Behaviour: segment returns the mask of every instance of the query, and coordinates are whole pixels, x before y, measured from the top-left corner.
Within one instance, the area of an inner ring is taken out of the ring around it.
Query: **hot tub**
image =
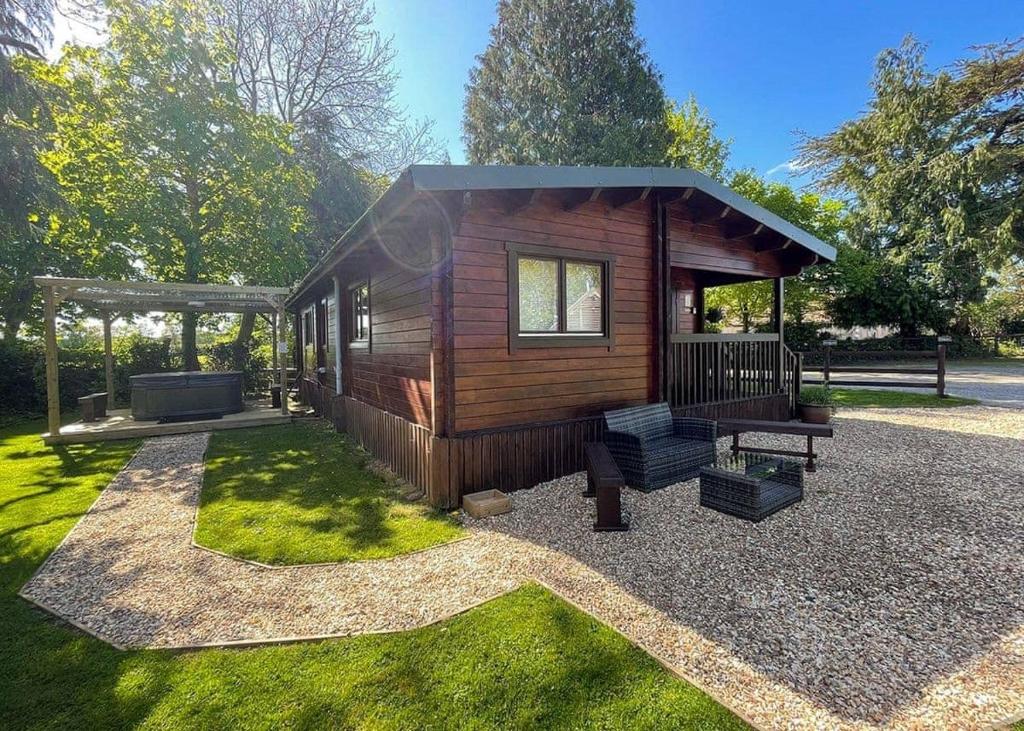
[[[129,377],[131,388],[131,412],[134,419],[142,421],[158,420],[171,421],[206,418],[217,418],[224,415],[243,411],[243,374],[239,371],[211,372],[190,371],[184,372],[141,374]]]

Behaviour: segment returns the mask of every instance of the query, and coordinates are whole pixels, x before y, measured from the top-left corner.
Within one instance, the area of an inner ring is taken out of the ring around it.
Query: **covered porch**
[[[706,333],[705,304],[706,289],[715,286],[767,280],[755,277],[744,278],[725,276],[715,272],[673,268],[663,343],[665,399],[677,414],[713,418],[748,418],[784,421],[793,415],[799,394],[801,362],[800,355],[789,350],[784,343],[783,313],[785,277],[771,277],[772,293],[770,323],[772,332],[742,333]]]

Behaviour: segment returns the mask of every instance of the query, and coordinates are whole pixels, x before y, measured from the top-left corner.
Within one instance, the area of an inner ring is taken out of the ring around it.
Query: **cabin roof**
[[[685,196],[695,190],[720,202],[725,210],[741,214],[814,254],[817,260],[835,261],[835,248],[700,172],[686,168],[644,167],[511,166],[497,165],[414,165],[407,168],[385,192],[324,255],[297,285],[291,299],[297,299],[339,260],[343,251],[379,229],[413,199],[432,194],[480,191],[518,191],[567,190],[590,191],[593,199],[601,190],[619,193],[636,191],[632,198],[645,197],[652,190],[668,192],[676,198]]]

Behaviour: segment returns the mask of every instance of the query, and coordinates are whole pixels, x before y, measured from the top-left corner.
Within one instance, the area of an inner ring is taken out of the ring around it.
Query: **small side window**
[[[311,308],[307,308],[303,313],[302,327],[303,337],[303,343],[308,346],[312,345],[314,341],[314,325],[313,312]]]
[[[369,289],[368,283],[364,283],[351,288],[351,342],[368,342],[370,333],[370,312]]]

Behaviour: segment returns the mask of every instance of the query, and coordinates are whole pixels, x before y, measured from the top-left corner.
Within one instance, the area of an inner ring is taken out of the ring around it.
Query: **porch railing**
[[[671,336],[669,367],[669,399],[671,405],[677,407],[786,393],[794,405],[799,386],[799,357],[781,343],[778,334],[679,334]]]

